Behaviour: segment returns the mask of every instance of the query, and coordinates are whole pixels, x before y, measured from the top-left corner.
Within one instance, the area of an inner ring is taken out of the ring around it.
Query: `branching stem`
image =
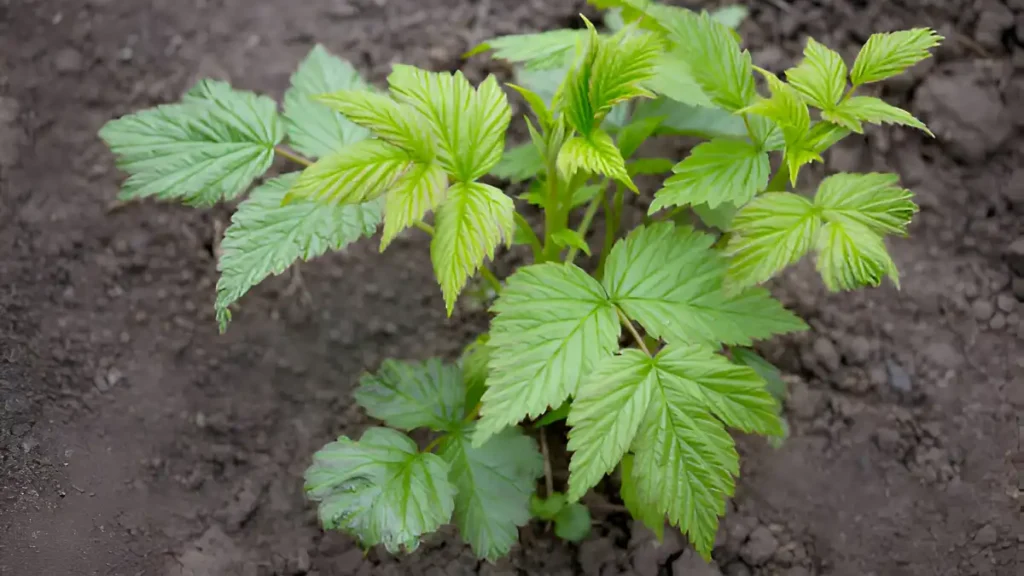
[[[313,165],[313,161],[307,159],[295,152],[288,149],[283,146],[276,146],[274,149],[275,153],[284,158],[290,161],[303,166],[308,167]]]
[[[602,203],[604,186],[602,186],[602,192],[596,195],[590,202],[585,212],[582,220],[577,230],[577,234],[585,241],[586,235],[599,207]],[[579,248],[575,247],[571,247],[566,258],[567,262],[572,263],[579,252]]]
[[[545,485],[546,491],[546,497],[550,498],[554,492],[553,481],[553,475],[545,429],[541,427],[539,435],[544,464]]]
[[[634,326],[632,322],[625,314],[622,310],[616,307],[616,311],[623,326],[625,326],[632,336],[641,350],[650,357],[651,353],[644,340]]]

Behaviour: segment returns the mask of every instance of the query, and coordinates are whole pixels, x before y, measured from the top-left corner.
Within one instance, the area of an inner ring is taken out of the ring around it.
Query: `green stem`
[[[644,340],[638,332],[632,322],[621,309],[616,306],[616,311],[621,323],[630,333],[641,350],[650,357],[651,353]]]
[[[742,116],[743,121],[751,141],[755,146],[760,146],[755,136],[752,128],[750,124],[748,114],[744,113]]]
[[[604,196],[603,191],[607,184],[603,184],[601,193],[596,194],[587,207],[582,220],[577,230],[577,234],[585,241],[586,235],[600,205]],[[572,263],[579,252],[578,248],[572,246],[567,256],[566,261]]]
[[[282,157],[295,163],[307,167],[311,166],[313,162],[288,149],[283,146],[276,146],[274,149],[275,153]]]
[[[534,262],[540,261],[541,257],[542,257],[543,247],[538,237],[527,220],[519,212],[515,212],[514,217],[517,224],[524,232],[527,236],[528,241],[531,247],[533,254]]]
[[[440,442],[448,435],[441,435],[436,438],[432,441],[424,448],[423,452],[426,453],[430,452],[440,444]]]
[[[606,202],[605,214],[606,218],[605,235],[603,248],[600,257],[595,277],[598,279],[602,278],[606,260],[617,238],[624,198],[624,192],[621,185],[616,184],[612,202]]]
[[[434,235],[435,231],[434,227],[421,221],[413,222],[413,226],[423,231],[432,236]]]
[[[484,265],[482,265],[479,269],[481,275],[490,285],[496,293],[500,293],[502,288],[501,283],[491,270]]]

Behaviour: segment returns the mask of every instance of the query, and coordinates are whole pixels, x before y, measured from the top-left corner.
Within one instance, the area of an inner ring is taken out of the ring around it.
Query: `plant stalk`
[[[275,153],[284,158],[290,161],[303,166],[306,167],[312,166],[314,162],[303,157],[297,153],[288,149],[283,146],[276,146],[274,149]]]
[[[623,326],[625,326],[632,336],[640,349],[649,356],[652,355],[644,340],[634,326],[631,320],[616,306],[616,311]]]
[[[532,249],[534,261],[539,262],[542,257],[543,247],[538,237],[525,217],[517,211],[514,214],[515,220],[519,227],[523,230]]]
[[[585,212],[582,220],[577,230],[577,234],[585,241],[588,230],[601,204],[604,197],[603,188],[601,193],[597,194],[590,202]],[[566,258],[567,262],[572,263],[579,252],[579,248],[575,247],[571,247]]]

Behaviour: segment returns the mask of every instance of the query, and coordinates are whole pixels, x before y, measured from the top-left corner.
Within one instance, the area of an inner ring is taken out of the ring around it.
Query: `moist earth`
[[[578,12],[598,16],[579,2],[479,0],[147,0],[0,0],[0,575],[64,575],[567,575],[610,576],[1015,575],[1021,573],[1024,404],[1024,3],[1020,0],[777,0],[754,2],[742,30],[757,65],[779,72],[796,61],[807,34],[841,50],[850,62],[869,33],[930,24],[947,38],[935,58],[872,90],[920,116],[935,130],[935,140],[906,129],[876,128],[845,141],[827,156],[828,171],[898,171],[922,205],[908,237],[890,242],[903,286],[829,295],[808,261],[788,271],[770,286],[776,295],[810,322],[811,331],[765,343],[759,350],[780,367],[791,387],[785,409],[792,434],[781,447],[741,436],[742,475],[707,566],[670,530],[661,545],[609,499],[594,505],[594,533],[580,544],[561,543],[539,523],[525,528],[512,556],[493,565],[478,562],[452,531],[444,529],[407,558],[362,551],[345,535],[322,533],[300,487],[312,451],[339,434],[357,435],[372,422],[353,405],[351,393],[360,373],[387,358],[452,357],[487,324],[486,312],[465,302],[449,321],[431,273],[423,233],[411,231],[382,255],[369,240],[270,280],[245,297],[226,336],[219,336],[212,316],[218,239],[229,220],[229,207],[200,211],[150,201],[123,205],[113,201],[121,178],[95,132],[111,117],[177,99],[197,78],[212,77],[280,97],[295,66],[317,40],[379,82],[397,60],[441,71],[463,67],[474,80],[491,71],[507,79],[508,68],[479,57],[463,63],[461,53],[492,35],[576,26]],[[503,254],[498,271],[507,273],[521,255]],[[634,204],[643,210],[651,187]]]

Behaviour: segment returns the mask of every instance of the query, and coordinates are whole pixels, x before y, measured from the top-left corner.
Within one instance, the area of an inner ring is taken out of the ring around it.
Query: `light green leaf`
[[[492,437],[483,446],[475,447],[471,443],[472,427],[467,427],[449,435],[442,443],[438,454],[450,464],[451,470],[449,477],[456,490],[454,520],[464,540],[468,542],[477,556],[493,562],[506,555],[518,538],[518,527],[527,524],[530,519],[529,501],[537,478],[543,474],[543,459],[534,440],[526,436],[517,428],[509,428]]]
[[[329,204],[359,204],[375,199],[388,191],[412,164],[412,159],[406,151],[382,140],[373,139],[360,141],[348,146],[321,159],[303,171],[285,197],[286,202],[303,199]]]
[[[538,33],[502,36],[494,38],[475,47],[463,56],[468,57],[490,50],[494,50],[492,58],[525,64],[528,69],[548,69],[562,66],[568,56],[585,37],[586,30],[559,29]]]
[[[547,263],[522,267],[508,279],[492,310],[497,316],[492,320],[490,345],[491,353],[489,386],[483,398],[481,417],[474,441],[477,446],[497,432],[526,418],[535,419],[549,408],[557,407],[568,397],[575,394],[581,380],[602,358],[611,354],[617,347],[620,330],[618,319],[602,287],[581,269],[571,264]]]
[[[915,28],[910,30],[872,34],[859,52],[851,73],[851,80],[855,86],[880,81],[899,74],[915,64],[931,56],[929,50],[939,45],[944,38],[929,28]]]
[[[313,98],[318,95],[341,90],[368,90],[368,86],[351,64],[331,54],[322,45],[316,44],[291,77],[291,85],[284,97],[284,114],[290,146],[301,153],[314,158],[323,157],[345,146],[369,137],[369,132],[346,119],[342,114],[333,111]]]
[[[284,138],[284,127],[276,114],[276,103],[271,99],[248,92],[233,90],[227,83],[203,80],[188,93],[181,104],[159,106],[108,122],[98,133],[116,156],[118,168],[130,174],[119,195],[123,199],[157,198],[161,200],[178,199],[193,205],[211,205],[221,200],[232,199],[246,191],[253,181],[269,168],[273,161],[274,147]]]
[[[706,12],[699,15],[686,11],[679,11],[676,17],[662,23],[666,27],[669,39],[673,43],[679,54],[685,54],[692,73],[705,94],[713,103],[729,111],[737,111],[749,105],[756,98],[750,53],[741,49],[733,31],[728,27],[710,17]]]
[[[538,120],[543,130],[547,131],[552,125],[554,121],[552,113],[544,99],[541,95],[525,87],[512,84],[505,84],[522,96]],[[557,82],[551,90],[557,89]]]
[[[623,349],[617,355],[605,357],[585,379],[570,409],[567,423],[571,427],[567,447],[572,453],[569,469],[570,473],[568,497],[573,501],[579,500],[608,473],[612,471],[629,449],[644,417],[657,383],[653,360],[639,349]]]
[[[749,132],[747,135],[752,137],[752,142],[764,151],[775,151],[785,149],[785,137],[782,131],[776,123],[762,116],[754,114],[747,114],[747,124],[749,127]]]
[[[395,65],[388,79],[392,95],[397,101],[409,105],[428,119],[438,140],[438,161],[457,181],[470,182],[486,174],[500,159],[504,150],[505,134],[511,118],[511,112],[505,95],[494,76],[490,76],[475,90],[460,71],[454,74],[427,72],[408,65]]]
[[[432,161],[434,157],[434,144],[430,129],[423,117],[410,107],[399,104],[387,96],[365,90],[341,90],[330,93],[318,95],[315,100],[342,114],[349,120],[369,130],[376,136],[407,151],[417,160],[424,163]]]
[[[733,29],[737,29],[749,15],[749,9],[745,6],[741,4],[734,4],[721,7],[711,12],[711,17],[717,21]]]
[[[595,120],[596,112],[593,106],[591,96],[591,87],[594,65],[600,51],[600,39],[592,24],[587,21],[588,29],[573,64],[553,98],[553,105],[564,117],[570,126],[582,135],[589,135],[598,124]]]
[[[930,136],[934,136],[924,123],[905,110],[891,105],[878,98],[863,96],[856,96],[844,101],[834,109],[823,113],[821,117],[834,123],[839,124],[857,133],[863,133],[862,121],[877,124],[895,124],[909,126],[922,130]]]
[[[821,110],[831,110],[843,96],[847,86],[847,68],[840,54],[819,43],[812,38],[808,38],[804,51],[804,57],[797,67],[786,70],[786,79],[790,86],[800,93],[812,104]]]
[[[789,265],[796,262],[811,249],[821,224],[820,214],[807,199],[794,193],[774,192],[761,195],[745,206],[733,218],[730,230],[731,236],[725,252],[730,258],[727,281],[737,287],[751,286],[764,282]]]
[[[616,243],[608,257],[603,283],[612,303],[616,304],[631,318],[638,321],[652,337],[666,339],[669,343],[748,344],[755,339],[762,339],[777,334],[806,329],[806,325],[761,289],[749,289],[729,294],[721,289],[729,262],[711,248],[714,238],[685,227],[677,227],[669,221],[635,228],[625,239]]]
[[[633,455],[628,453],[623,456],[620,465],[620,496],[625,506],[633,518],[641,522],[656,535],[659,542],[663,541],[664,533],[665,516],[658,508],[650,503],[640,501],[636,491],[636,485],[633,474]]]
[[[384,226],[380,248],[382,252],[398,234],[423,218],[428,211],[433,210],[443,201],[448,187],[448,179],[445,170],[438,163],[413,163],[390,188],[385,198]]]
[[[571,56],[564,65],[557,68],[541,70],[536,70],[517,68],[515,72],[515,79],[518,84],[536,94],[549,109],[557,105],[554,98],[569,73],[572,61]]]
[[[753,369],[765,382],[767,390],[781,407],[786,397],[787,386],[779,369],[750,348],[731,348],[732,359],[739,364]],[[783,430],[785,432],[785,422],[782,420]]]
[[[672,160],[665,158],[640,158],[629,162],[626,165],[627,172],[632,176],[641,175],[659,175],[667,173],[671,171],[674,165]]]
[[[582,171],[592,174],[606,176],[623,184],[633,191],[637,191],[636,187],[625,168],[625,162],[618,148],[608,134],[602,130],[596,129],[588,136],[578,136],[571,139],[562,146],[557,158],[557,166],[563,177],[570,180],[577,172]]]
[[[770,173],[769,156],[755,145],[744,141],[727,139],[716,139],[699,145],[692,150],[689,156],[673,168],[674,175],[666,180],[662,189],[657,192],[648,212],[652,214],[666,207],[704,203],[713,209],[722,203],[745,204],[767,186]]]
[[[715,105],[704,92],[694,75],[687,60],[684,52],[678,49],[673,49],[659,55],[655,62],[653,77],[645,83],[649,89],[658,94],[687,105],[711,108]]]
[[[663,98],[655,100],[643,100],[637,103],[633,116],[633,121],[653,117],[662,117],[662,121],[656,134],[666,134],[690,136],[706,139],[722,137],[744,138],[747,134],[742,117],[720,109],[691,106]]]
[[[465,414],[465,389],[460,368],[435,358],[422,362],[402,362],[390,359],[384,361],[376,374],[366,374],[360,380],[360,384],[354,394],[356,401],[371,416],[386,423],[389,427],[406,430],[424,427],[438,432],[457,428]]]
[[[567,499],[565,495],[559,492],[554,492],[546,498],[542,498],[536,494],[532,495],[530,501],[530,510],[532,515],[537,518],[546,521],[553,521],[558,514],[567,505]]]
[[[912,201],[912,193],[898,185],[899,175],[880,173],[858,174],[839,173],[826,178],[819,186],[814,203],[826,220],[838,222],[844,224],[851,222],[863,225],[878,234],[890,234],[906,235],[906,228],[918,208]]]
[[[572,542],[579,542],[585,539],[591,533],[591,516],[588,509],[583,505],[577,502],[566,505],[554,518],[555,526],[555,535],[559,538]]]
[[[481,335],[469,345],[465,349],[460,359],[463,377],[466,389],[466,406],[475,407],[484,393],[489,372],[488,365],[490,358],[490,350],[487,345],[489,341],[489,335],[485,333]]]
[[[495,177],[513,182],[519,182],[531,179],[541,173],[545,169],[544,159],[540,151],[535,144],[529,142],[506,150],[500,161],[491,169],[490,174]]]
[[[655,34],[643,33],[630,35],[625,31],[612,37],[600,40],[591,73],[589,91],[592,111],[599,120],[617,104],[638,97],[654,98],[654,94],[642,87],[655,73],[655,61],[662,50],[661,40]]]
[[[798,141],[803,134],[807,132],[810,126],[810,117],[808,107],[798,92],[792,87],[785,83],[772,73],[760,68],[755,68],[764,77],[769,87],[771,94],[771,98],[760,98],[754,103],[744,108],[743,112],[761,115],[773,121],[783,130],[787,144]]]
[[[382,543],[389,552],[395,553],[403,549],[410,552],[418,548],[420,535],[436,530],[451,519],[455,501],[455,489],[449,481],[449,466],[441,457],[428,453],[419,453],[415,442],[400,432],[385,428],[370,428],[357,443],[344,436],[326,445],[313,456],[313,463],[305,473],[305,492],[310,499],[319,502],[319,518],[325,530],[339,529],[358,539],[364,548]]]
[[[456,299],[470,277],[474,275],[486,258],[493,259],[497,247],[504,238],[506,245],[510,243],[515,229],[513,201],[500,190],[488,185],[477,182],[455,183],[448,191],[448,197],[436,214],[435,234],[431,243],[431,259],[444,296],[448,316],[452,313]]]
[[[850,290],[866,286],[876,287],[880,284],[883,276],[888,275],[896,287],[899,288],[899,275],[895,265],[888,253],[881,237],[866,226],[852,221],[839,222],[833,221],[825,224],[819,233],[817,240],[817,267],[827,288],[832,291]]]
[[[282,273],[297,259],[309,260],[332,250],[338,250],[364,236],[373,235],[379,223],[381,215],[379,202],[328,207],[309,201],[300,201],[282,206],[282,200],[297,175],[293,173],[269,181],[254,190],[249,197],[239,205],[220,245],[222,252],[217,266],[221,274],[217,284],[216,315],[221,331],[225,330],[231,315],[228,307],[269,275]]]
[[[552,241],[558,246],[564,248],[575,248],[583,252],[589,257],[591,254],[590,249],[584,238],[574,230],[567,228],[554,232],[551,236]]]
[[[713,209],[706,204],[697,204],[690,207],[693,211],[705,225],[723,231],[729,230],[732,220],[739,208],[733,204],[728,203],[720,205]]]
[[[631,122],[622,128],[617,135],[617,145],[623,158],[628,158],[632,156],[649,137],[655,133],[662,121],[662,117],[649,117]]]
[[[808,132],[802,140],[800,146],[805,148],[814,153],[820,154],[850,134],[850,130],[842,126],[826,121],[820,121],[813,124]]]
[[[606,184],[595,184],[578,187],[573,195],[572,203],[572,207],[578,207],[588,203],[596,196],[603,193],[608,185]]]
[[[555,409],[550,411],[534,423],[534,428],[539,428],[547,426],[555,422],[567,419],[571,406],[571,402],[567,399],[562,405]]]

